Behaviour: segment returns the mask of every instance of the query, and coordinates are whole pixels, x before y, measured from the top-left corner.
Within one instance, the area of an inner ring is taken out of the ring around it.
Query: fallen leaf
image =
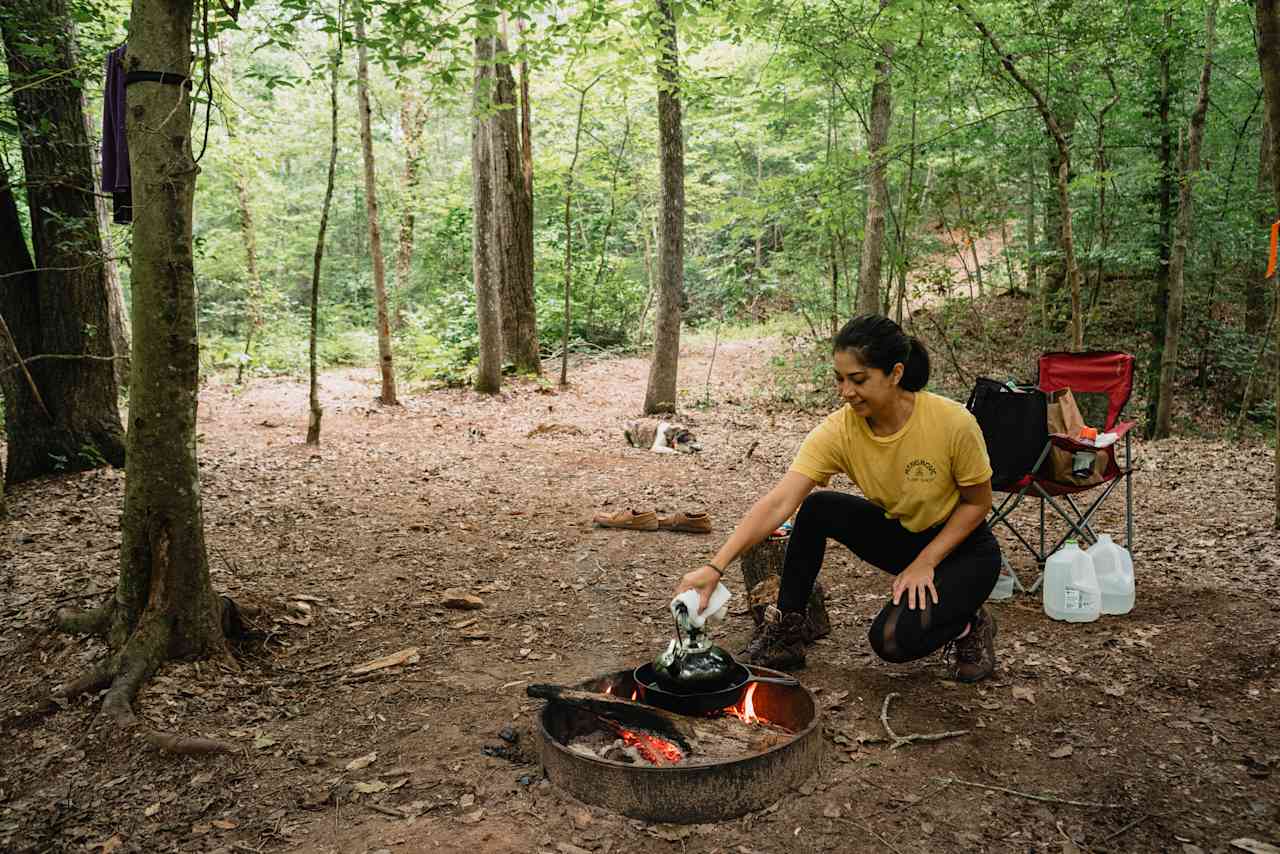
[[[1015,686],[1011,689],[1014,700],[1022,700],[1033,705],[1036,703],[1034,688],[1023,686]]]
[[[160,810],[162,806],[158,803],[154,803],[144,808],[144,816],[148,817],[154,817]]]
[[[480,821],[484,813],[484,809],[480,808],[471,813],[464,814],[461,818],[462,823],[472,824]]]
[[[579,829],[587,828],[592,823],[593,819],[590,812],[584,809],[582,809],[575,812],[573,818],[574,825]]]
[[[1074,751],[1073,745],[1068,744],[1060,747],[1049,754],[1049,758],[1059,759],[1067,757],[1072,755]]]
[[[226,819],[218,819],[211,822],[214,827],[225,830],[231,830],[238,827],[238,823],[232,820]]]
[[[1110,685],[1103,689],[1104,693],[1110,696],[1119,697],[1124,696],[1126,688],[1122,685]]]
[[[89,849],[99,849],[104,854],[111,854],[122,848],[124,844],[123,840],[118,834],[89,846]]]
[[[257,749],[263,749],[272,746],[276,744],[276,740],[268,735],[259,735],[254,742],[254,747]]]
[[[475,795],[471,793],[466,793],[461,796],[459,800],[459,807],[463,809],[471,807],[475,802]]]
[[[198,823],[191,826],[191,834],[198,836],[206,834],[212,830],[212,826],[207,823]]]
[[[557,844],[556,849],[562,854],[592,854],[588,850],[572,844],[562,842]]]
[[[420,661],[418,647],[410,647],[384,657],[370,661],[352,668],[351,675],[359,675],[407,663],[411,664]]]
[[[202,772],[194,775],[190,781],[190,785],[195,786],[203,785],[211,782],[213,778],[212,774],[208,772]]]
[[[368,794],[380,792],[385,790],[389,787],[385,782],[379,781],[373,781],[371,782],[357,782],[353,784],[353,788],[361,793]]]
[[[828,804],[823,810],[823,816],[829,819],[838,819],[841,815],[841,810],[839,806],[835,804]]]
[[[461,630],[467,628],[478,622],[478,618],[473,617],[473,618],[464,619],[450,624],[450,628]]]
[[[353,771],[362,769],[370,765],[377,759],[377,752],[370,752],[370,753],[352,760],[345,766],[347,771]]]
[[[1250,838],[1239,838],[1231,841],[1231,846],[1238,849],[1255,854],[1280,854],[1280,847]]]

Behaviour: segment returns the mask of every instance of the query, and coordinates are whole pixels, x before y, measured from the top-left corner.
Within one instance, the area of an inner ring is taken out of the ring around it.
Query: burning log
[[[525,689],[528,696],[585,710],[603,718],[647,730],[674,741],[686,750],[693,733],[690,724],[668,711],[609,694],[599,693],[550,684],[531,684]]]

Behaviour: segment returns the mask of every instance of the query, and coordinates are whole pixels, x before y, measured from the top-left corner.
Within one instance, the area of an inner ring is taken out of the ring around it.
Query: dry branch
[[[937,782],[974,787],[1003,793],[1036,801],[1076,806],[1109,809],[1123,809],[1126,805],[1079,801],[1023,792],[1003,787],[961,780],[956,778],[934,778]]]
[[[900,736],[893,731],[888,722],[888,711],[891,701],[900,695],[893,691],[885,697],[880,718],[882,724],[886,732],[892,741],[888,749],[893,750],[901,746],[915,742],[938,741],[948,738],[961,736],[968,734],[970,730],[947,731],[929,734],[912,734]]]

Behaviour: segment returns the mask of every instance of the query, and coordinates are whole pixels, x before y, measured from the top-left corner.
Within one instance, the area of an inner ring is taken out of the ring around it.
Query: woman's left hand
[[[893,585],[893,604],[897,606],[905,593],[909,609],[924,609],[926,605],[926,591],[931,594],[933,604],[938,604],[939,598],[934,583],[934,567],[916,561],[909,565],[903,572],[896,576]]]

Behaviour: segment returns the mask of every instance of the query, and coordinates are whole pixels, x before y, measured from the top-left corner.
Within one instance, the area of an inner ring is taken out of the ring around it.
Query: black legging
[[[917,533],[906,530],[898,521],[886,517],[883,509],[862,497],[835,491],[811,492],[799,509],[786,553],[778,603],[780,611],[804,611],[822,563],[828,537],[839,541],[864,561],[895,575],[905,570],[941,529],[941,525]],[[1001,566],[999,544],[984,522],[936,566],[934,584],[940,601],[935,605],[926,591],[924,608],[909,609],[906,592],[896,606],[888,602],[874,621],[869,633],[870,645],[884,661],[905,662],[927,656],[960,635],[993,589]]]

